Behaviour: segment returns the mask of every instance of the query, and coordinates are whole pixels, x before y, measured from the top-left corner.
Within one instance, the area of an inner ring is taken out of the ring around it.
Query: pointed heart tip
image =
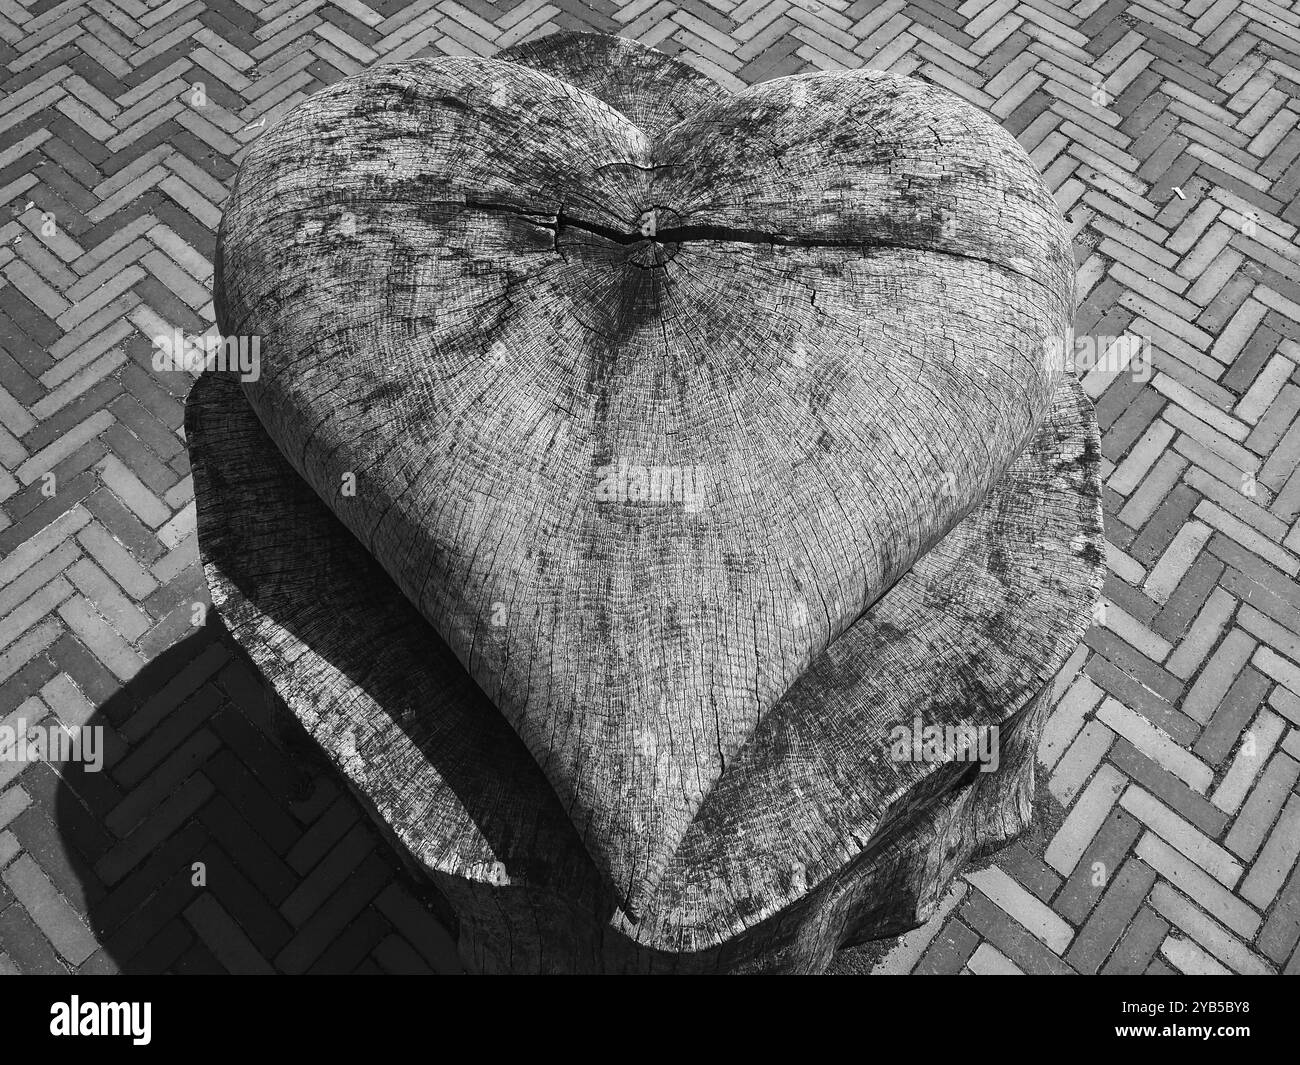
[[[657,773],[649,780],[641,776],[647,767],[636,759],[622,762],[614,752],[593,759],[588,751],[584,757],[586,772],[575,787],[574,774],[549,768],[548,772],[588,852],[626,919],[635,926],[656,908],[658,889],[709,790],[721,772],[721,766],[697,766],[681,753],[670,761],[665,757],[656,764]],[[686,766],[701,783],[691,791],[680,788]]]

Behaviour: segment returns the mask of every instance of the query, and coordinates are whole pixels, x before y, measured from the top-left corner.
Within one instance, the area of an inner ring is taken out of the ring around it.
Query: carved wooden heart
[[[1010,135],[950,95],[904,78],[868,71],[778,79],[713,104],[653,138],[594,96],[528,68],[487,60],[443,59],[376,67],[317,94],[251,147],[226,208],[218,244],[217,315],[223,334],[261,337],[261,377],[244,388],[273,440],[441,634],[538,759],[598,864],[633,912],[652,889],[722,767],[812,659],[985,495],[1044,418],[1062,369],[1041,355],[1069,321],[1073,272],[1058,211],[1029,161]]]

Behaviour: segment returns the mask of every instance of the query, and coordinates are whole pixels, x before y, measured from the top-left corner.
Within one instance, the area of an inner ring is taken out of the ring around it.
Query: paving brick
[[[67,971],[44,933],[33,921],[23,906],[10,905],[0,911],[0,939],[10,964],[23,975],[64,975]]]
[[[1209,721],[1215,711],[1227,694],[1255,650],[1256,642],[1239,629],[1229,632],[1207,663],[1182,702],[1181,711],[1203,724]]]
[[[1087,673],[1096,683],[1125,706],[1143,715],[1154,725],[1180,743],[1189,744],[1201,731],[1194,720],[1133,677],[1101,656],[1092,656],[1086,667]]]
[[[256,833],[233,806],[222,796],[218,795],[201,810],[200,819],[218,843],[232,856],[249,880],[271,905],[281,906],[293,890],[300,888],[300,878]]]
[[[109,411],[98,411],[48,445],[33,454],[16,469],[15,475],[23,485],[32,484],[41,478],[43,474],[53,469],[64,459],[75,452],[84,444],[98,436],[115,423]]]
[[[1291,955],[1300,941],[1300,869],[1296,869],[1289,877],[1258,938],[1258,948],[1274,962],[1281,962]]]
[[[36,590],[33,594],[14,606],[7,616],[0,620],[0,648],[7,647],[53,611],[66,599],[72,595],[73,590],[66,580],[59,577]]]
[[[404,938],[397,934],[391,934],[374,947],[372,955],[383,973],[395,975],[418,975],[431,974],[435,972]]]
[[[1300,562],[1294,553],[1274,543],[1265,535],[1209,500],[1203,500],[1195,509],[1196,516],[1228,536],[1250,552],[1266,560],[1293,578],[1300,571]]]
[[[357,810],[353,803],[346,798],[340,798],[305,832],[285,857],[289,865],[300,875],[307,873],[338,841],[358,820]]]
[[[98,612],[109,621],[113,628],[128,641],[134,641],[148,629],[150,620],[93,561],[83,558],[68,569],[68,576],[85,597],[94,603]]]
[[[1236,744],[1246,725],[1254,716],[1261,704],[1270,685],[1270,680],[1248,666],[1240,673],[1216,708],[1204,731],[1193,749],[1195,755],[1213,765],[1220,764]]]
[[[1128,709],[1114,699],[1105,699],[1097,712],[1098,719],[1127,740],[1159,766],[1182,780],[1193,790],[1203,795],[1213,780],[1213,770],[1197,756],[1201,753],[1198,745],[1197,754],[1192,754],[1155,726],[1146,718]]]
[[[192,863],[200,858],[210,841],[201,825],[191,821],[169,837],[149,855],[147,859],[114,885],[94,909],[92,919],[102,941],[107,934],[115,931],[144,906],[150,896],[172,877],[184,872],[188,883]]]
[[[1074,971],[1037,938],[1014,921],[1008,922],[1004,912],[979,892],[972,892],[960,908],[959,914],[963,922],[989,942],[1027,974],[1036,975],[1065,975]]]
[[[1101,826],[1087,845],[1057,897],[1052,902],[1053,908],[1074,925],[1082,925],[1112,880],[1141,831],[1138,822],[1122,808],[1114,807],[1109,812]]]
[[[433,918],[427,909],[398,883],[388,885],[376,900],[376,906],[398,931],[403,932],[422,957],[439,973],[456,973],[463,970],[453,939],[440,922]],[[940,913],[945,909],[941,903]]]
[[[1293,693],[1300,693],[1300,667],[1282,658],[1266,647],[1259,647],[1253,657],[1252,663],[1273,679],[1284,685]]]
[[[1150,571],[1143,585],[1144,592],[1157,603],[1165,603],[1181,581],[1212,533],[1211,527],[1195,522],[1182,526]]]
[[[998,853],[998,867],[1006,872],[1019,884],[1028,890],[1041,901],[1049,902],[1057,892],[1061,884],[1061,878],[1043,863],[1040,858],[1026,850],[1022,843],[1016,842]]]
[[[1243,736],[1235,757],[1212,796],[1214,805],[1230,814],[1238,810],[1286,729],[1286,722],[1268,709],[1263,709]]]
[[[95,863],[95,871],[105,884],[112,885],[143,860],[196,810],[211,794],[213,789],[210,781],[201,774],[195,774],[173,793],[153,814],[148,820]]]
[[[1080,973],[1091,974],[1097,972],[1138,910],[1155,880],[1154,872],[1138,861],[1131,860],[1124,863],[1110,881],[1104,895],[1066,954],[1066,960]]]
[[[367,908],[339,935],[310,967],[307,972],[314,975],[351,973],[366,960],[369,955],[391,931],[390,926],[373,908]]]
[[[1270,706],[1277,710],[1290,721],[1292,725],[1300,726],[1300,697],[1280,686],[1273,689],[1269,697]]]
[[[13,785],[0,793],[0,829],[4,828],[30,804],[30,796],[18,785]]]
[[[1120,801],[1124,808],[1143,824],[1230,889],[1235,886],[1242,874],[1242,866],[1226,851],[1169,808],[1139,787],[1131,785],[1125,791]]]
[[[1135,975],[1143,973],[1167,937],[1170,925],[1147,907],[1142,905],[1114,948],[1109,958],[1100,971],[1102,975]]]
[[[995,866],[967,875],[966,879],[987,897],[1058,955],[1064,952],[1073,938],[1074,930],[1048,906],[1034,896],[1004,871]]]
[[[147,964],[136,963],[136,956],[146,951],[164,949],[169,953],[172,965],[193,939],[188,927],[184,928],[185,943],[166,942],[159,944],[154,941],[193,899],[195,890],[191,883],[189,869],[175,869],[160,883],[149,897],[148,904],[135,912],[115,931],[103,937],[104,947],[115,957],[125,959],[128,972],[162,971],[152,967],[158,963],[152,958]]]
[[[222,703],[222,695],[214,685],[206,685],[175,707],[165,720],[145,730],[146,720],[141,714],[134,715],[121,726],[121,734],[133,744],[131,751],[113,769],[114,779],[125,788],[135,788],[150,774],[157,776],[173,776],[180,772],[175,755],[192,734],[209,720]],[[220,747],[209,733],[210,739],[202,747],[205,756]],[[180,764],[188,767],[192,759],[185,759]]]
[[[178,919],[174,918],[167,923],[133,955],[127,971],[142,974],[149,974],[170,971],[195,938],[190,928]]]
[[[1254,858],[1267,837],[1268,831],[1300,776],[1300,763],[1279,751],[1269,760],[1254,789],[1238,814],[1237,818],[1224,840],[1224,844],[1230,851],[1246,860]]]
[[[21,851],[21,845],[15,834],[9,831],[4,831],[0,836],[0,867],[7,866]]]
[[[1087,676],[1077,679],[1056,706],[1054,712],[1046,723],[1040,738],[1039,761],[1051,768],[1073,741],[1083,726],[1085,718],[1094,710],[1104,696],[1104,692]]]
[[[1264,846],[1259,852],[1240,888],[1241,896],[1260,909],[1266,909],[1273,901],[1300,854],[1300,796],[1292,794],[1288,799]]]
[[[83,508],[75,507],[66,512],[0,561],[0,587],[9,584],[76,533],[90,521],[90,515]]]
[[[1247,941],[1252,940],[1259,927],[1261,919],[1259,913],[1203,870],[1200,866],[1179,852],[1155,834],[1146,831],[1139,842],[1134,854],[1186,895],[1194,899],[1214,917]]]
[[[220,753],[208,762],[204,772],[241,813],[244,818],[277,853],[286,853],[299,837],[299,829],[293,818],[280,806],[254,776],[245,769],[227,750]]]
[[[1186,933],[1194,943],[1203,948],[1232,970],[1241,974],[1266,975],[1273,972],[1270,966],[1237,938],[1207,915],[1190,901],[1165,884],[1157,884],[1150,894],[1152,908],[1174,926]]]
[[[3,876],[5,882],[32,920],[61,956],[72,965],[78,965],[98,948],[95,939],[76,913],[66,902],[30,855],[23,855],[5,869]]]
[[[1061,875],[1069,875],[1106,819],[1126,784],[1125,776],[1112,766],[1107,764],[1101,767],[1073,806],[1047,848],[1043,859]]]
[[[981,943],[967,963],[967,967],[974,975],[1024,975],[1023,971],[1004,955],[986,942]]]
[[[1143,634],[1139,625],[1136,639],[1131,639],[1125,632],[1126,625],[1123,613],[1107,604],[1105,625],[1094,625],[1085,636],[1085,643],[1095,650],[1141,684],[1164,699],[1172,701],[1181,693],[1183,685],[1179,680],[1160,668],[1158,664],[1138,649],[1138,641],[1145,641],[1151,646],[1162,645],[1160,653],[1165,654],[1169,647],[1150,633]]]
[[[96,853],[101,849],[102,837],[84,818],[68,809],[71,804],[49,804],[49,785],[53,774],[48,764],[38,764],[23,776],[23,785],[39,798],[37,803],[14,820],[12,830],[25,851],[38,862],[42,871],[72,908],[84,916],[105,893],[89,866],[86,853]]]
[[[1106,624],[1122,639],[1130,643],[1148,658],[1158,663],[1163,663],[1173,648],[1172,644],[1150,628],[1161,609],[1140,591],[1111,573],[1106,576],[1102,590],[1106,605]]]
[[[58,626],[51,620],[46,620],[27,632],[0,654],[0,683],[6,680],[22,667],[34,659],[57,639],[59,632]]]
[[[339,890],[314,912],[276,959],[277,966],[286,972],[303,972],[320,956],[334,938],[378,892],[391,877],[392,871],[386,860],[371,853],[348,877]]]
[[[973,954],[980,941],[980,937],[958,920],[951,918],[932,942],[913,971],[919,975],[951,974],[960,970]]]
[[[243,974],[271,974],[274,970],[235,921],[210,894],[200,893],[184,912],[185,918],[212,955],[228,972]]]
[[[1231,975],[1231,971],[1194,941],[1183,936],[1169,935],[1161,945],[1161,953],[1179,973],[1186,975]],[[1147,975],[1152,975],[1152,969],[1147,969]]]
[[[332,896],[339,886],[375,847],[375,838],[368,825],[357,823],[302,882],[280,907],[283,914],[295,926],[301,925]]]
[[[143,664],[143,659],[135,649],[103,619],[87,599],[80,595],[74,595],[63,603],[58,610],[59,616],[96,657],[120,680],[128,681],[138,673]]]
[[[130,782],[135,784],[104,817],[104,825],[119,837],[124,837],[153,811],[179,785],[189,778],[221,744],[209,730],[201,728],[179,744],[163,762],[152,767],[152,771],[144,778],[132,777]]]

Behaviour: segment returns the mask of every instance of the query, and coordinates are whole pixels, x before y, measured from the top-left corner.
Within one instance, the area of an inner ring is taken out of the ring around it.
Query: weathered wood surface
[[[992,495],[851,629],[860,657],[845,656],[839,640],[767,719],[704,805],[640,926],[628,926],[542,773],[518,738],[389,578],[279,455],[232,379],[206,373],[191,392],[185,420],[195,479],[201,553],[217,611],[310,735],[450,902],[466,963],[486,971],[820,971],[837,945],[903,930],[919,921],[969,855],[1013,836],[1028,821],[1038,703],[1032,698],[1076,644],[1100,582],[1099,456],[1092,412],[1077,382],[1064,386],[1051,418]],[[971,774],[969,764],[892,763],[887,716],[899,722],[961,720],[1002,727],[999,772]],[[894,776],[893,799],[874,811],[850,803],[883,764]]]
[[[499,52],[494,58],[534,69],[577,87],[615,108],[648,135],[656,136],[709,105],[723,100],[730,94],[704,73],[666,54],[624,38],[594,33],[565,32],[518,44]]]
[[[1066,376],[1043,348],[1070,323],[1073,269],[1062,219],[1030,162],[1011,136],[949,93],[873,70],[787,78],[708,100],[678,123],[647,132],[596,96],[522,64],[455,58],[379,66],[322,91],[253,144],[240,171],[219,232],[216,307],[223,334],[261,337],[262,375],[244,391],[279,450],[375,558],[485,693],[523,740],[616,897],[641,919],[635,937],[673,950],[698,951],[782,908],[802,882],[838,875],[860,835],[907,786],[907,770],[862,762],[863,741],[920,697],[935,715],[992,721],[1020,704],[974,686],[980,668],[962,648],[975,630],[1018,682],[1050,658],[990,604],[923,600],[860,645],[845,630],[920,559],[983,500],[1045,420]],[[1057,619],[1040,644],[1072,631],[1078,604],[1056,585],[1080,585],[1081,560],[1046,550],[979,594],[1059,597]],[[747,818],[723,786],[753,762],[762,783],[744,797],[768,817],[708,865],[691,834],[703,824],[711,848]],[[645,500],[635,481],[608,499],[605,471],[624,463],[676,472],[668,498]],[[601,93],[615,80],[589,44],[549,53],[558,70]],[[663,92],[668,63],[625,63],[618,99],[643,116],[654,111],[637,78]],[[770,751],[761,742],[781,704],[817,710]],[[789,838],[803,866],[750,866],[774,833]],[[930,640],[953,672],[913,693]],[[1003,500],[1002,524],[1044,520],[1032,501]],[[710,96],[696,75],[681,76],[674,109]],[[1002,525],[982,550],[992,572],[1010,552]],[[830,767],[821,794],[804,784],[812,765]],[[806,824],[800,799],[824,814]]]

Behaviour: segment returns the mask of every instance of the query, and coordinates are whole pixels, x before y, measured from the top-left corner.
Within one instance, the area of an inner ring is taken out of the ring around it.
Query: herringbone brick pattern
[[[1290,972],[1300,968],[1300,472],[1300,204],[1300,5],[1261,0],[1082,0],[911,0],[553,0],[211,0],[0,0],[0,467],[0,721],[103,723],[111,740],[105,773],[81,773],[73,764],[0,762],[0,971],[416,971],[455,968],[452,949],[415,884],[332,776],[299,769],[272,744],[258,678],[206,614],[180,413],[191,378],[150,368],[152,336],[210,329],[213,227],[243,148],[296,101],[366,64],[434,53],[482,54],[561,27],[621,33],[683,56],[731,87],[801,71],[870,65],[929,79],[995,115],[1033,152],[1076,232],[1081,335],[1108,339],[1101,360],[1081,366],[1102,426],[1110,564],[1106,610],[1057,683],[1057,704],[1042,741],[1044,825],[955,888],[932,923],[873,955],[881,972]]]

